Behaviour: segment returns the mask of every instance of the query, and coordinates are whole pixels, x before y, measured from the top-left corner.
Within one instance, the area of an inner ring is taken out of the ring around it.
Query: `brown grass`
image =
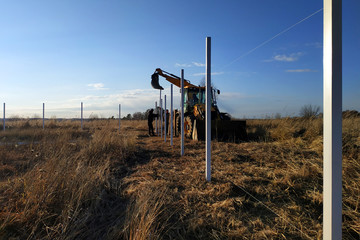
[[[64,121],[48,123],[47,128],[42,130],[42,123],[18,122],[0,134],[0,222],[0,239],[16,238],[43,239],[322,239],[322,119],[289,119],[248,120],[249,141],[241,144],[217,142],[212,142],[212,182],[205,182],[204,142],[185,141],[185,156],[180,157],[179,139],[175,138],[173,148],[158,137],[147,137],[146,121],[123,121],[121,134],[117,132],[117,120],[99,120],[85,123],[85,129],[81,131],[79,122]],[[360,231],[359,197],[360,193],[360,118],[346,118],[343,122],[343,239],[359,239]],[[18,141],[27,142],[22,146]]]

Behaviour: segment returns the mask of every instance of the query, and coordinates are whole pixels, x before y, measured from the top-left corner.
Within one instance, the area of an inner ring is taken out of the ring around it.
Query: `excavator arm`
[[[163,87],[159,85],[159,76],[161,76],[165,78],[166,80],[180,88],[181,86],[181,78],[177,76],[162,70],[159,68],[157,68],[154,73],[151,77],[151,84],[154,89],[164,90],[163,89]],[[198,88],[198,87],[190,83],[190,81],[184,79],[184,87],[191,87]]]

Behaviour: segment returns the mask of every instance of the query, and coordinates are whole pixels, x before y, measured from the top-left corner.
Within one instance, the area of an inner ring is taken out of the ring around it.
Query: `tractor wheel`
[[[174,129],[175,135],[176,137],[180,136],[181,132],[181,120],[179,115],[177,114],[175,117]]]
[[[184,122],[184,134],[186,137],[191,139],[192,137],[193,125],[193,121],[191,117],[190,116],[186,116],[188,117],[185,117]]]

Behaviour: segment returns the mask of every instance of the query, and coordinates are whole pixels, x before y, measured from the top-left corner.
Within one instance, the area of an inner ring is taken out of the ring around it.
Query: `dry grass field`
[[[212,142],[212,182],[205,182],[205,142],[185,140],[185,156],[180,157],[179,139],[175,138],[172,147],[161,138],[147,136],[147,121],[122,121],[122,131],[118,133],[116,120],[98,120],[86,122],[82,131],[79,122],[52,120],[46,123],[46,129],[42,130],[42,122],[26,120],[9,122],[6,131],[0,133],[0,239],[322,239],[322,119],[285,118],[281,119],[253,120],[247,121],[249,141],[241,143]],[[343,239],[360,239],[360,117],[348,117],[343,120]]]

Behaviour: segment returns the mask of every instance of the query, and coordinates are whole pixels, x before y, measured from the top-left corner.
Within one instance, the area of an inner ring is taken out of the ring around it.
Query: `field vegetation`
[[[247,120],[249,141],[238,143],[212,142],[212,182],[205,182],[205,143],[185,140],[185,156],[180,157],[179,139],[175,138],[172,147],[161,138],[148,136],[146,121],[123,121],[119,133],[117,119],[86,121],[82,130],[79,121],[58,121],[54,119],[47,121],[43,131],[41,121],[25,120],[8,122],[6,131],[0,132],[0,239],[322,239],[322,118],[309,117],[254,120]],[[349,114],[343,118],[343,239],[359,239],[360,233],[360,158],[360,116]]]

